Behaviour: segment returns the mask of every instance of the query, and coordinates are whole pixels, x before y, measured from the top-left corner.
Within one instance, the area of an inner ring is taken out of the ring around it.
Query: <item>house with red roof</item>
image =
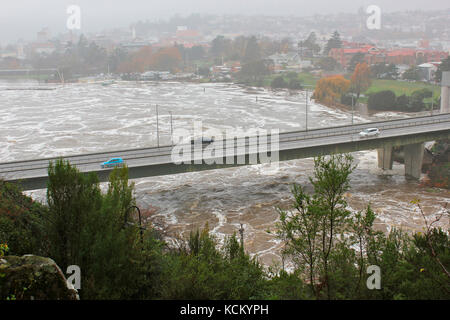
[[[364,55],[364,61],[370,65],[378,63],[382,63],[400,65],[415,65],[432,62],[439,62],[448,57],[448,52],[423,49],[402,48],[398,48],[390,50],[382,49],[376,47],[372,45],[364,45],[360,47],[357,47],[353,44],[351,48],[343,47],[345,48],[334,48],[329,51],[329,56],[336,60],[343,68],[347,68],[351,60],[356,54],[361,53]]]
[[[330,50],[329,55],[331,57],[339,63],[343,68],[347,68],[349,64],[352,59],[356,54],[360,53],[364,55],[364,59],[369,65],[374,63],[383,62],[383,51],[371,45],[365,45],[358,48],[334,48]]]

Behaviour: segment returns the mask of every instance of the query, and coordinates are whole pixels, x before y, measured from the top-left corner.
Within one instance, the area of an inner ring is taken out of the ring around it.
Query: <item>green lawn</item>
[[[359,102],[363,103],[367,103],[369,94],[377,92],[386,90],[390,90],[394,92],[398,96],[405,94],[405,95],[410,96],[413,92],[417,90],[426,88],[432,91],[434,96],[435,102],[440,96],[440,86],[436,85],[432,85],[427,83],[421,82],[410,82],[394,80],[373,80],[371,87],[367,91],[363,93],[365,97],[360,97]],[[424,101],[427,103],[431,103],[432,99],[427,97]]]
[[[312,74],[308,73],[299,73],[299,79],[301,80],[302,84],[313,86],[315,87],[316,84],[319,79],[315,78]]]
[[[437,97],[440,95],[440,87],[437,85],[433,85],[422,82],[411,82],[392,80],[373,80],[371,87],[363,94],[367,95],[368,94],[385,90],[390,90],[394,92],[398,96],[405,94],[409,96],[414,91],[420,89],[427,88],[434,92],[434,96]]]
[[[421,82],[411,82],[392,80],[373,80],[371,87],[367,91],[363,93],[364,97],[360,97],[359,102],[367,103],[368,98],[368,94],[386,90],[391,90],[398,96],[405,94],[409,96],[416,90],[427,88],[434,92],[434,97],[436,101],[440,95],[440,85],[432,85],[427,83]],[[319,79],[315,77],[312,74],[303,72],[298,74],[298,77],[302,84],[305,85],[315,87],[316,84]],[[270,87],[272,80],[281,74],[271,74],[266,76],[262,79],[264,87]],[[287,74],[282,74],[282,75],[287,82],[288,80]],[[257,86],[257,80],[249,84],[252,85]],[[431,102],[431,98],[429,98],[424,100],[427,102]],[[311,87],[307,88],[312,89]]]

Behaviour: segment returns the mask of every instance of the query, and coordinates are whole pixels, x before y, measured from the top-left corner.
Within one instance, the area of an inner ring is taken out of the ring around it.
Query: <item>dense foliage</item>
[[[25,197],[17,186],[4,182],[0,180],[0,244],[7,244],[11,252],[18,255],[21,255],[33,252],[37,254],[42,254],[42,247],[44,239],[44,218],[47,214],[48,208],[34,201],[30,197]]]
[[[430,103],[426,103],[425,100],[426,99],[432,98],[432,91],[428,89],[424,88],[412,92],[411,96],[402,95],[397,97],[394,92],[390,90],[386,90],[370,94],[368,101],[368,106],[370,110],[379,111],[389,110],[391,111],[414,112],[422,111],[427,110],[431,110],[431,107],[436,108],[439,104],[435,102]]]
[[[373,225],[376,217],[369,204],[363,212],[352,212],[348,210],[345,194],[349,188],[349,176],[354,168],[350,156],[337,155],[326,158],[319,157],[315,162],[314,176],[310,178],[314,193],[308,194],[303,186],[294,185],[292,191],[295,200],[291,210],[280,210],[280,222],[277,229],[278,237],[286,242],[284,253],[292,259],[296,266],[295,274],[307,285],[303,295],[320,299],[448,299],[450,295],[450,275],[448,271],[450,266],[448,230],[433,228],[423,214],[419,201],[414,202],[422,213],[426,227],[426,233],[416,233],[412,237],[394,228],[388,235],[373,229]],[[369,290],[366,285],[369,276],[366,271],[369,265],[377,265],[381,271],[381,290]]]
[[[315,88],[314,93],[312,98],[315,99],[321,103],[328,105],[341,101],[341,96],[345,94],[349,90],[351,82],[340,75],[322,78],[318,81]]]
[[[386,91],[382,91],[374,93],[369,96],[368,103],[368,108],[371,110],[375,110],[379,111],[386,110],[392,110],[395,108],[396,102],[396,96],[394,92],[390,90],[384,90]]]
[[[335,31],[332,36],[328,41],[323,51],[324,55],[328,55],[331,49],[336,48],[341,48],[342,46],[342,41],[340,37],[340,35],[338,31]]]
[[[67,162],[59,161],[50,165],[47,198],[48,205],[39,204],[22,194],[16,186],[2,182],[0,192],[0,242],[3,254],[20,255],[28,253],[49,256],[64,270],[69,265],[80,265],[82,272],[80,295],[82,299],[450,299],[450,255],[448,231],[435,228],[424,216],[425,232],[409,235],[393,228],[388,235],[373,229],[376,216],[369,204],[363,212],[353,212],[349,210],[346,199],[354,166],[352,157],[347,154],[315,158],[315,168],[309,186],[293,185],[293,204],[289,210],[279,210],[280,220],[274,231],[285,244],[283,265],[266,269],[256,259],[245,253],[243,239],[238,240],[234,234],[221,244],[210,234],[207,224],[203,230],[193,230],[188,240],[179,239],[178,247],[169,247],[162,239],[161,235],[148,223],[141,234],[131,214],[130,208],[135,205],[133,193],[134,186],[128,182],[127,168],[116,169],[111,173],[106,193],[102,193],[96,175],[81,173]],[[375,264],[381,268],[381,290],[369,290],[366,285],[369,275],[366,268]],[[284,268],[286,261],[293,262],[294,270],[288,273]],[[421,210],[419,201],[416,206]]]

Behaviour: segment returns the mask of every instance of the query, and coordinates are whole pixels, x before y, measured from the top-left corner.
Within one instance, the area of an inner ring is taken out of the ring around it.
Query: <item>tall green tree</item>
[[[334,155],[327,157],[319,157],[315,159],[315,167],[313,177],[309,178],[314,190],[313,195],[308,195],[302,187],[294,186],[293,193],[295,201],[293,206],[294,212],[289,213],[280,209],[280,224],[278,224],[278,236],[287,242],[286,252],[291,256],[298,267],[306,266],[308,270],[302,270],[308,272],[311,291],[317,298],[325,296],[330,300],[332,292],[330,277],[331,271],[329,267],[337,235],[343,231],[350,213],[348,209],[344,194],[349,188],[349,176],[354,169],[353,158],[349,155]],[[326,293],[322,294],[325,288]]]
[[[81,269],[81,298],[86,299],[111,299],[152,298],[156,291],[155,281],[159,272],[160,245],[147,231],[141,240],[139,228],[126,222],[133,222],[130,209],[135,203],[133,195],[134,184],[128,182],[128,168],[114,169],[111,174],[106,194],[101,193],[97,175],[80,173],[77,168],[62,160],[50,164],[48,172],[49,177],[47,197],[49,208],[46,230],[50,245],[48,254],[64,270],[70,265],[78,265]]]
[[[224,36],[220,35],[219,35],[212,41],[211,46],[210,53],[213,58],[221,58],[225,56],[226,54],[227,41]]]
[[[324,49],[324,54],[327,55],[328,55],[331,49],[336,48],[340,48],[342,47],[342,43],[339,32],[337,31],[335,31],[332,36],[328,41]]]
[[[350,72],[354,72],[358,64],[360,64],[364,63],[365,54],[360,52],[358,52],[352,57],[347,68],[348,71]]]
[[[240,73],[241,76],[247,78],[251,78],[254,80],[263,76],[269,74],[269,72],[267,64],[264,60],[258,60],[250,62],[243,64]]]
[[[101,208],[102,202],[98,179],[95,174],[82,174],[74,167],[67,162],[60,159],[54,163],[50,163],[48,170],[47,202],[49,206],[49,211],[47,231],[50,242],[50,255],[64,271],[70,265],[82,264],[81,255],[84,245],[82,237],[83,228],[90,222],[90,215]]]
[[[308,38],[303,41],[298,42],[298,46],[300,49],[300,54],[303,56],[308,56],[310,57],[315,55],[319,53],[321,49],[320,45],[318,44],[317,43],[317,37],[315,33],[316,32],[311,32],[308,37]]]
[[[255,36],[253,36],[248,39],[243,60],[246,63],[257,61],[261,59],[261,51],[257,40]]]

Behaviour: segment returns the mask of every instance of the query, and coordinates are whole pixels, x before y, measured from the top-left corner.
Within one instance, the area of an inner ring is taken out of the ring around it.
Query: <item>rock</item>
[[[10,299],[25,300],[78,300],[79,298],[77,291],[69,286],[64,275],[61,270],[53,260],[48,258],[31,255],[25,255],[21,257],[15,256],[5,256],[0,261],[0,300]]]

